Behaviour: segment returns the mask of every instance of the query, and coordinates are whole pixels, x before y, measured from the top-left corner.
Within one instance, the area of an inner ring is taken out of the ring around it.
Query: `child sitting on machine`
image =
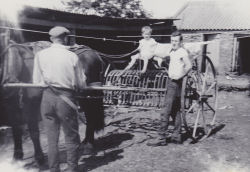
[[[135,63],[137,59],[142,60],[143,60],[143,68],[141,72],[141,73],[145,73],[148,65],[148,61],[154,56],[154,52],[157,45],[157,41],[156,43],[155,39],[151,38],[152,28],[148,26],[144,26],[141,31],[142,31],[143,40],[142,38],[139,42],[139,47],[134,51],[139,51],[139,53],[131,57],[131,60],[128,65],[124,70],[125,71],[130,69]]]

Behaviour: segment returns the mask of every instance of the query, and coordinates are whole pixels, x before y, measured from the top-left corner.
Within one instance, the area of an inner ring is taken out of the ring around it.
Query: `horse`
[[[103,91],[97,90],[88,90],[82,92],[79,96],[78,102],[81,108],[85,114],[87,125],[86,124],[85,138],[82,143],[81,147],[85,153],[85,154],[89,154],[93,153],[94,145],[94,133],[99,131],[103,129],[105,124],[104,123],[104,115],[103,96]],[[85,74],[87,78],[86,82],[87,86],[101,86],[103,83],[105,70],[105,63],[96,51],[86,46],[80,45],[82,46],[73,46],[70,50],[77,54],[82,65],[85,71]]]
[[[40,113],[41,90],[39,89],[29,88],[25,89],[1,88],[0,92],[1,96],[0,105],[4,113],[1,113],[0,118],[4,125],[8,125],[12,127],[14,146],[14,150],[13,159],[23,159],[22,138],[22,131],[21,127],[24,122],[27,122],[31,139],[34,145],[35,158],[38,163],[43,163],[44,158],[39,139],[39,129],[38,124]],[[24,44],[10,44],[2,54],[3,54],[5,58],[1,66],[3,70],[2,81],[1,83],[19,82],[32,83],[33,63],[35,54],[42,49],[49,47],[51,43],[46,41],[38,41]],[[104,129],[104,112],[102,99],[103,95],[102,91],[84,91],[81,96],[87,97],[89,98],[79,98],[79,104],[82,110],[84,108],[87,124],[85,138],[83,142],[83,146],[87,145],[93,147],[94,141],[94,133]],[[84,69],[87,77],[87,83],[89,86],[102,85],[104,70],[104,63],[98,54],[93,50],[85,46],[75,46],[70,49],[77,54]]]
[[[38,125],[40,117],[39,113],[40,107],[41,96],[33,96],[41,91],[36,89],[5,88],[1,86],[5,83],[14,83],[21,82],[30,83],[32,82],[33,64],[34,55],[38,49],[45,48],[49,45],[43,47],[37,48],[37,44],[24,45],[16,44],[15,42],[11,42],[1,53],[1,69],[2,73],[1,76],[0,99],[0,107],[1,113],[0,117],[1,125],[6,125],[12,127],[12,133],[13,137],[14,147],[13,160],[19,160],[23,159],[22,132],[22,128],[23,124],[27,123],[30,136],[34,146],[34,156],[39,165],[44,164],[44,154],[41,147],[39,136],[39,125]]]

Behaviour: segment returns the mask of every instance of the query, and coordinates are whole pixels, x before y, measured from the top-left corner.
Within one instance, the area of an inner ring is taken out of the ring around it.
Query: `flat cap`
[[[57,26],[53,27],[51,30],[50,28],[49,34],[50,36],[57,37],[63,34],[68,34],[71,32],[69,30],[64,27],[60,26]]]

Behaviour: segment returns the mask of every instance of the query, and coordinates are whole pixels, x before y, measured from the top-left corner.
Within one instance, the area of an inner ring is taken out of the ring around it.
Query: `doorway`
[[[239,74],[250,74],[250,37],[246,37],[248,38],[240,38],[239,41],[239,56],[238,61],[239,67],[238,72],[239,70]]]

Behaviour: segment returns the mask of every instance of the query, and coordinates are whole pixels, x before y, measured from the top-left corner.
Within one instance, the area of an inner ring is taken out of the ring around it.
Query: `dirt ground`
[[[106,172],[161,172],[165,171],[170,172],[250,172],[250,114],[250,99],[247,92],[231,92],[219,91],[218,115],[216,122],[217,130],[208,138],[201,142],[192,143],[190,139],[186,139],[182,145],[170,144],[166,146],[156,147],[151,147],[146,145],[147,141],[154,135],[157,129],[159,120],[159,110],[141,110],[130,108],[117,108],[111,107],[106,109],[106,122],[108,125],[103,132],[98,134],[96,144],[97,154],[92,156],[81,156],[79,162],[81,171]],[[5,140],[5,144],[1,145],[0,169],[11,169],[15,165],[15,171],[39,171],[34,161],[32,144],[28,136],[24,136],[24,151],[25,155],[23,163],[7,165],[12,157],[12,151],[13,147],[10,139]],[[66,169],[66,157],[63,138],[63,134],[61,134],[60,144],[62,169]],[[47,145],[44,131],[42,131],[41,138],[44,152],[47,152]],[[80,128],[81,138],[85,137],[84,136],[85,125],[81,124]],[[49,171],[46,168],[41,171]]]

